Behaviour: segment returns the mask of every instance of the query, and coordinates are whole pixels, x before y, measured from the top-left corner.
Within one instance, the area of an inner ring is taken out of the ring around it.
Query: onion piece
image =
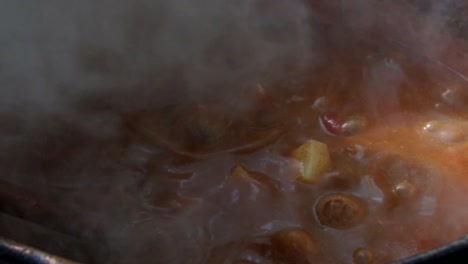
[[[242,181],[250,184],[254,184],[261,187],[262,189],[266,190],[271,194],[278,194],[281,188],[280,182],[272,178],[267,175],[257,172],[247,170],[239,165],[237,165],[231,169],[231,179],[235,181]]]
[[[167,139],[162,137],[156,133],[153,134],[153,138],[158,144],[167,148],[173,152],[178,154],[196,159],[204,159],[212,157],[218,155],[229,153],[245,153],[252,152],[261,148],[273,142],[281,136],[285,131],[281,128],[275,128],[267,132],[261,137],[256,138],[252,141],[246,142],[241,145],[235,146],[229,146],[223,149],[208,151],[191,151],[184,149],[175,143]]]
[[[174,138],[174,134],[171,131],[172,126],[166,123],[158,124],[155,119],[144,117],[137,120],[136,130],[143,136],[154,144],[158,145],[180,155],[196,159],[203,159],[227,153],[246,153],[255,151],[273,142],[283,135],[286,129],[282,126],[278,126],[264,129],[256,128],[244,128],[243,135],[234,135],[234,132],[228,134],[219,139],[220,145],[210,145],[195,149],[190,149],[185,146],[184,142],[181,142],[178,138]]]

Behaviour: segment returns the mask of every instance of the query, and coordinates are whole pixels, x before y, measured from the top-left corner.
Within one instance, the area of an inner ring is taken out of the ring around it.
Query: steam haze
[[[213,1],[209,0],[191,1],[187,0],[165,1],[60,1],[48,0],[39,2],[31,1],[2,1],[0,37],[1,77],[2,94],[0,105],[2,113],[21,113],[22,119],[43,114],[60,114],[73,112],[72,104],[84,97],[98,96],[112,99],[116,103],[132,107],[151,104],[156,105],[176,97],[214,96],[220,99],[241,93],[238,87],[253,85],[268,78],[272,79],[287,70],[291,73],[304,68],[314,57],[312,41],[313,32],[310,27],[308,14],[303,5],[294,1]]]
[[[211,248],[206,216],[218,210],[211,192],[200,190],[204,183],[221,184],[223,170],[236,162],[229,155],[216,157],[214,163],[202,162],[180,167],[165,164],[180,162],[170,150],[144,142],[143,136],[129,137],[133,114],[173,105],[183,105],[188,102],[208,101],[233,107],[236,114],[253,106],[254,96],[260,86],[268,92],[287,92],[295,89],[291,83],[316,78],[314,70],[330,62],[340,66],[340,56],[359,56],[355,50],[363,41],[401,47],[422,60],[442,65],[463,76],[468,74],[467,57],[447,53],[454,44],[446,36],[447,17],[441,15],[444,5],[434,4],[421,15],[418,7],[405,1],[358,0],[354,1],[246,0],[62,0],[0,0],[0,167],[3,179],[48,198],[78,214],[92,210],[95,214],[83,213],[93,228],[80,230],[80,235],[92,240],[91,247],[99,251],[92,260],[98,263],[132,263],[152,260],[156,251],[160,258],[154,263],[206,263],[207,256],[203,249]],[[367,66],[356,71],[360,81],[356,98],[365,101],[370,111],[377,114],[398,111],[401,85],[409,77],[398,56],[391,58],[374,56]],[[201,197],[177,200],[182,184],[165,179],[166,174],[186,175],[192,170],[207,175],[219,174],[187,188],[187,193],[200,193]],[[273,173],[289,174],[283,156],[263,159],[267,151],[254,154]],[[171,215],[152,203],[165,203],[174,192],[178,206],[190,204],[188,212]],[[331,79],[345,88],[310,87],[312,94],[315,89],[327,92],[345,91],[351,74],[345,71]],[[248,208],[254,213],[291,207],[286,200],[267,208]],[[233,230],[223,234],[225,225],[214,226],[223,239],[234,233],[240,237],[245,233],[235,231],[238,223],[231,223]],[[294,217],[292,210],[278,213],[281,218]],[[242,222],[246,229],[254,226],[247,217]],[[99,241],[93,241],[94,230],[99,230]],[[357,58],[361,62],[368,58]]]
[[[98,244],[90,246],[98,251],[98,262],[129,263],[146,259],[158,245],[180,244],[181,249],[200,237],[198,219],[193,215],[189,224],[182,218],[179,227],[161,220],[147,222],[138,197],[144,196],[147,189],[153,195],[170,192],[146,180],[142,173],[116,164],[122,152],[132,161],[140,162],[148,157],[154,150],[135,144],[124,150],[106,143],[120,137],[124,128],[122,113],[131,113],[186,101],[207,100],[249,108],[252,90],[260,84],[286,80],[291,76],[300,76],[317,62],[320,55],[307,8],[299,1],[272,0],[236,1],[220,0],[180,0],[60,1],[56,0],[34,1],[16,1],[2,0],[0,6],[0,145],[3,179],[46,197],[56,197],[54,206],[60,205],[83,216],[89,228],[77,232]],[[188,248],[183,255],[174,251],[159,254],[161,263],[182,263],[188,256],[200,260],[205,253],[196,248]],[[11,234],[33,239],[34,235],[22,229]],[[137,188],[143,180],[143,190]],[[89,209],[97,214],[86,214]],[[87,259],[79,254],[78,259]],[[133,220],[135,226],[128,226]],[[49,247],[43,243],[40,248]]]

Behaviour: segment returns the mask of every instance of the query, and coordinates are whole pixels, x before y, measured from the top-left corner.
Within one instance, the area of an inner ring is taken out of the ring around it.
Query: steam
[[[378,35],[405,45],[409,53],[422,54],[447,67],[451,67],[451,63],[444,60],[443,56],[449,44],[444,31],[449,18],[442,14],[448,4],[440,2],[415,6],[407,2],[377,1],[368,0],[312,3],[310,8],[303,2],[280,0],[228,1],[200,0],[152,1],[146,0],[130,1],[66,2],[54,0],[39,3],[28,1],[6,1],[2,4],[0,30],[0,84],[2,93],[0,99],[0,113],[12,115],[28,122],[34,122],[44,116],[76,114],[76,103],[86,98],[99,98],[123,108],[135,108],[150,107],[189,98],[207,98],[229,102],[239,98],[236,102],[249,101],[247,94],[259,83],[277,81],[303,75],[313,65],[323,62],[323,55],[329,51],[319,45],[320,37],[311,23],[313,19],[342,27],[347,36],[350,31],[362,38]],[[457,67],[451,68],[463,76]],[[427,13],[422,16],[418,7]],[[335,41],[347,41],[338,37]]]
[[[133,218],[143,219],[135,197],[115,201],[111,200],[122,193],[139,193],[136,182],[143,178],[141,170],[136,172],[108,162],[121,159],[120,153],[126,151],[143,163],[158,151],[135,143],[129,151],[113,146],[103,150],[100,145],[87,146],[60,169],[47,176],[35,162],[47,156],[60,156],[79,147],[65,144],[84,134],[99,142],[115,139],[124,128],[122,113],[136,112],[196,100],[207,100],[244,109],[251,107],[253,93],[259,85],[269,92],[278,89],[293,89],[275,84],[303,78],[307,79],[315,66],[329,61],[338,47],[344,55],[355,52],[348,45],[350,39],[403,43],[410,53],[421,54],[466,75],[444,59],[451,42],[444,40],[447,19],[439,14],[443,4],[433,6],[422,17],[417,9],[403,1],[398,5],[388,1],[365,0],[347,1],[322,1],[270,0],[125,0],[67,1],[61,0],[25,1],[3,0],[0,10],[0,162],[4,179],[38,188],[37,192],[49,194],[51,182],[63,182],[61,188],[69,190],[80,185],[81,190],[68,193],[63,203],[77,211],[91,207],[119,216],[111,219],[105,215],[95,221],[106,222],[104,247],[129,249],[122,258],[113,262],[130,262],[141,253],[151,256],[154,244],[172,243],[204,237],[203,230],[199,230],[204,221],[203,212],[194,213],[191,223],[183,215],[172,222],[165,219],[149,220],[133,229],[124,225]],[[397,59],[381,58],[372,62],[363,73],[363,84],[359,91],[375,111],[397,111],[400,85],[408,77]],[[170,260],[183,262],[181,253],[173,251]],[[199,249],[189,248],[186,253],[200,259]],[[329,49],[322,38],[330,38],[334,45]],[[229,164],[233,161],[222,157],[219,166]],[[164,230],[177,230],[175,234],[164,234]],[[179,230],[176,221],[188,230]],[[101,164],[96,164],[96,159],[106,160]],[[106,195],[111,198],[95,201]],[[70,126],[62,132],[63,124]],[[322,28],[329,30],[322,36]],[[122,209],[124,204],[131,208]]]
[[[22,113],[20,117],[33,119],[40,114],[62,114],[73,112],[73,104],[85,97],[97,97],[106,98],[126,107],[157,105],[175,98],[211,96],[219,100],[243,94],[239,87],[251,87],[267,79],[273,80],[278,75],[288,75],[304,69],[314,58],[312,31],[307,11],[301,3],[293,1],[218,1],[204,0],[148,1],[144,0],[130,1],[67,2],[51,0],[39,3],[31,1],[6,1],[0,12],[2,17],[0,43],[1,70],[0,83],[2,90],[0,109],[2,113]]]
[[[148,222],[141,232],[125,225],[140,214],[137,198],[125,196],[129,189],[138,196],[137,182],[143,178],[140,173],[109,162],[119,160],[120,148],[87,144],[85,140],[104,142],[115,139],[123,129],[122,113],[151,109],[193,100],[207,100],[249,108],[252,90],[260,84],[268,90],[269,85],[302,75],[317,62],[318,56],[315,33],[307,7],[299,1],[271,0],[220,0],[179,0],[61,1],[57,0],[33,1],[2,1],[0,12],[0,146],[4,179],[46,196],[59,195],[55,202],[90,218],[89,223],[101,222],[103,249],[128,249],[120,262],[129,262],[142,251],[152,253],[152,249],[145,249],[155,244],[142,245],[148,240],[172,240],[176,235],[183,239],[191,239],[182,231],[162,236],[159,228],[174,224]],[[64,162],[47,167],[55,158],[77,152]],[[84,213],[88,209],[99,212],[100,216]],[[149,154],[137,147],[140,156]],[[119,195],[129,199],[112,200]],[[91,230],[82,230],[80,234],[89,234]],[[77,147],[75,142],[84,142],[83,146]],[[111,261],[109,256],[104,256],[105,262]]]
[[[367,66],[362,72],[363,82],[360,92],[369,109],[377,114],[382,113],[395,112],[401,109],[398,100],[403,84],[412,78],[406,74],[409,64],[416,62],[425,68],[428,75],[449,76],[450,82],[466,84],[468,73],[466,59],[463,55],[466,51],[466,39],[460,38],[458,32],[466,26],[457,13],[461,9],[466,10],[466,5],[459,1],[383,1],[359,0],[357,1],[342,1],[328,4],[329,15],[328,21],[333,20],[335,24],[342,25],[342,36],[336,36],[334,42],[342,41],[346,43],[349,38],[364,40],[380,47],[378,52],[370,51],[368,57],[363,59],[368,61]],[[344,47],[344,49],[349,49],[349,53],[353,53],[353,49]],[[459,25],[454,25],[452,21],[458,21]]]

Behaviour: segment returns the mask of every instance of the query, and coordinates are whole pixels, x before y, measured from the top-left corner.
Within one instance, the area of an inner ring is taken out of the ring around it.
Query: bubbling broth
[[[153,216],[146,224],[157,223],[162,216],[159,210],[164,210],[170,228],[161,230],[166,239],[172,238],[174,232],[183,237],[159,247],[168,259],[186,260],[195,258],[201,263],[384,263],[410,256],[444,244],[467,233],[466,214],[458,212],[463,206],[462,193],[466,190],[465,169],[467,141],[465,125],[466,108],[462,105],[456,105],[444,99],[444,94],[455,92],[463,96],[464,90],[449,90],[461,83],[441,84],[446,76],[433,74],[417,65],[421,63],[396,49],[371,51],[363,48],[347,55],[332,56],[326,65],[312,73],[309,81],[297,88],[269,93],[257,86],[257,102],[253,112],[231,117],[220,112],[208,112],[216,104],[200,103],[201,113],[196,110],[181,114],[188,119],[180,123],[162,123],[165,131],[157,136],[171,152],[189,158],[179,163],[154,153],[146,163],[166,173],[147,174],[152,182],[163,185],[175,174],[191,175],[187,178],[169,180],[178,182],[167,195],[171,203],[162,204],[160,199],[143,199]],[[151,139],[155,136],[142,132],[143,138]],[[150,129],[155,135],[162,130]],[[195,139],[203,145],[192,144]],[[183,247],[185,254],[177,253]],[[189,202],[177,202],[182,198]],[[136,131],[143,129],[137,125]]]
[[[36,136],[19,143],[29,147],[22,170],[38,175],[33,179],[19,176],[13,180],[29,187],[39,186],[46,187],[41,195],[67,207],[106,215],[105,219],[103,245],[119,252],[116,262],[131,263],[222,263],[231,264],[386,263],[413,255],[444,244],[468,234],[468,215],[464,209],[468,184],[465,166],[468,162],[467,83],[421,57],[407,55],[404,49],[395,45],[385,48],[356,40],[345,50],[340,42],[326,54],[324,62],[300,80],[290,80],[273,90],[275,84],[255,83],[249,91],[249,108],[238,107],[245,94],[232,99],[233,105],[209,99],[188,100],[136,111],[117,109],[100,102],[82,102],[87,112],[113,114],[119,121],[119,131],[103,139],[88,136],[67,123],[47,124],[33,132]],[[13,171],[7,162],[2,165],[5,171]]]

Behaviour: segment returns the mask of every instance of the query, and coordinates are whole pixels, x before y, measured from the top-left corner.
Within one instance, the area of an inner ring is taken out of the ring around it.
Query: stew
[[[4,145],[1,161],[2,179],[21,186],[57,206],[74,212],[67,223],[80,216],[79,237],[99,242],[93,261],[100,263],[186,263],[233,264],[388,263],[443,245],[468,233],[468,214],[466,209],[468,182],[466,165],[468,161],[468,89],[466,79],[384,37],[372,40],[356,37],[343,44],[325,24],[322,45],[329,46],[319,65],[300,75],[276,82],[249,82],[236,94],[231,91],[229,100],[219,100],[218,96],[188,97],[138,108],[126,108],[105,97],[85,98],[72,106],[80,109],[86,122],[76,122],[73,115],[39,120],[40,126],[22,127],[2,117],[2,136],[11,138]]]

